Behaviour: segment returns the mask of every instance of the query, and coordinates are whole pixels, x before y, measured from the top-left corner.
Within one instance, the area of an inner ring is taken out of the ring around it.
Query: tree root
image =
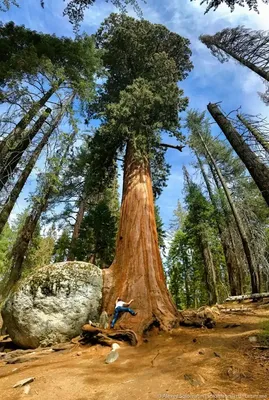
[[[128,343],[132,346],[136,346],[138,343],[138,336],[134,331],[130,330],[119,330],[103,329],[91,326],[87,324],[82,327],[82,338],[81,343],[101,344],[102,345],[111,346],[116,341],[120,342],[124,341]]]

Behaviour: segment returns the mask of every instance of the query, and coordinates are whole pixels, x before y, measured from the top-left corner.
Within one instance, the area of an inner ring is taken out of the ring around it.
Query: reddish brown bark
[[[103,308],[109,315],[113,314],[116,299],[119,295],[125,302],[134,299],[132,306],[138,313],[135,317],[126,312],[116,324],[116,328],[127,328],[141,334],[154,325],[165,330],[179,323],[179,314],[173,302],[166,286],[164,273],[158,245],[158,239],[154,211],[154,204],[151,178],[148,163],[134,160],[133,147],[128,143],[125,159],[123,194],[121,209],[120,224],[117,238],[115,258],[110,268],[104,271]]]

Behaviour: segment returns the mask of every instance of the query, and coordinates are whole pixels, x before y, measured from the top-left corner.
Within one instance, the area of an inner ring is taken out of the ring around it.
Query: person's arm
[[[124,306],[128,306],[135,300],[132,299],[128,302],[124,303]]]

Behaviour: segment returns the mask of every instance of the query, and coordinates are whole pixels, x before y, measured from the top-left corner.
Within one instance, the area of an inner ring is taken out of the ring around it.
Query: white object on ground
[[[35,378],[33,377],[29,377],[31,378],[27,378],[19,381],[12,387],[14,388],[21,387],[29,383],[33,382]]]

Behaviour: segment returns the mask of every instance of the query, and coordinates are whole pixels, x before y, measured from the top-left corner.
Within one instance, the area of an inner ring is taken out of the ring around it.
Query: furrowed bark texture
[[[128,302],[132,297],[135,302],[131,305],[138,313],[135,317],[125,313],[118,321],[116,328],[127,328],[141,334],[155,325],[165,330],[178,324],[180,316],[174,304],[166,286],[164,273],[158,245],[158,239],[154,211],[153,193],[149,166],[135,160],[132,145],[128,143],[125,159],[123,194],[121,209],[120,224],[117,237],[115,258],[110,268],[104,271],[103,308],[109,315],[113,313],[117,296]]]
[[[221,129],[230,143],[233,148],[241,160],[242,160],[249,172],[259,189],[269,207],[269,168],[264,164],[260,160],[252,151],[244,140],[230,122],[224,115],[216,104],[209,103],[207,107],[210,113]]]

